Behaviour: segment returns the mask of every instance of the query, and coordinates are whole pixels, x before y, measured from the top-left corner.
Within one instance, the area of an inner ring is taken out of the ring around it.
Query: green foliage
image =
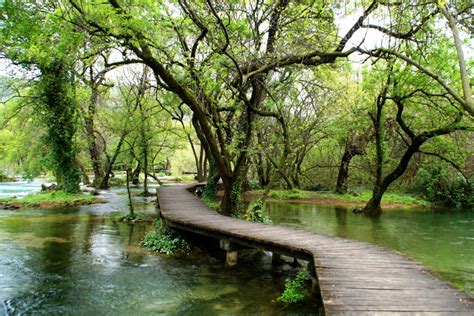
[[[213,158],[209,156],[209,169],[207,182],[204,188],[202,196],[203,200],[207,200],[211,201],[214,200],[214,196],[217,191],[218,187],[218,181],[220,177],[217,170],[216,164]]]
[[[243,215],[242,218],[246,220],[251,221],[263,223],[267,223],[268,224],[272,222],[270,218],[265,214],[264,209],[264,202],[263,200],[259,198],[251,203],[250,204],[247,210]]]
[[[204,204],[210,208],[215,210],[218,211],[220,207],[220,202],[213,198],[206,197],[203,195],[201,199]]]
[[[16,181],[16,178],[11,177],[6,175],[1,172],[0,173],[0,182],[12,182]]]
[[[47,66],[40,67],[42,72],[41,79],[38,86],[38,93],[40,97],[39,108],[41,115],[40,117],[43,121],[47,129],[47,142],[51,150],[51,154],[54,162],[54,171],[59,187],[69,193],[75,193],[79,191],[80,175],[79,169],[76,163],[76,149],[74,143],[74,139],[76,131],[76,116],[77,108],[75,99],[73,97],[73,89],[72,78],[63,61],[58,60]]]
[[[127,223],[149,223],[153,222],[153,221],[152,217],[139,213],[135,213],[131,214],[130,213],[126,215],[125,215],[120,218],[120,221]]]
[[[237,217],[241,216],[244,209],[244,202],[242,197],[243,191],[242,182],[237,180],[233,182],[231,193],[230,195],[232,208],[231,212],[231,216]]]
[[[396,203],[400,204],[409,205],[423,206],[429,204],[424,200],[420,199],[410,194],[391,192],[384,194],[382,201],[386,203]],[[372,195],[371,191],[365,190],[361,192],[356,194],[347,194],[341,195],[337,194],[327,193],[321,194],[326,197],[334,198],[346,201],[353,201],[366,202],[370,199]]]
[[[298,189],[294,189],[290,190],[271,190],[268,196],[273,199],[283,199],[281,200],[288,199],[292,200],[301,199],[305,197],[306,197],[306,193]]]
[[[110,178],[109,183],[110,186],[113,187],[121,187],[125,186],[126,182],[126,180],[125,178],[113,177],[114,178]]]
[[[474,206],[474,185],[466,182],[464,178],[458,176],[454,177],[449,177],[446,171],[442,166],[436,165],[426,168],[420,168],[417,173],[416,183],[415,181],[414,189],[417,193],[422,194],[424,198],[432,202],[439,203],[451,206],[458,207],[462,206],[469,207]]]
[[[77,203],[89,203],[94,201],[95,199],[92,195],[80,193],[75,194],[71,194],[61,190],[58,191],[44,192],[32,194],[26,196],[20,199],[10,198],[1,200],[4,202],[12,202],[25,205],[41,203],[64,204],[69,205],[73,205]]]
[[[287,304],[291,304],[298,303],[304,300],[308,293],[307,287],[307,283],[310,279],[309,274],[303,270],[299,270],[296,276],[293,280],[287,279],[285,283],[285,288],[283,292],[277,299],[277,301]]]
[[[171,229],[164,229],[161,220],[157,220],[154,228],[152,231],[148,232],[141,243],[141,245],[148,249],[152,251],[163,253],[169,255],[180,253],[188,253],[191,249],[190,245],[175,231]]]

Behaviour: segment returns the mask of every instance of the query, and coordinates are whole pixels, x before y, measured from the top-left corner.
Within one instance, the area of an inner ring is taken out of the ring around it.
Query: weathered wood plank
[[[327,315],[391,315],[395,314],[474,315],[472,298],[452,287],[448,282],[440,280],[420,264],[395,252],[390,251],[378,246],[351,240],[317,234],[296,229],[272,225],[265,225],[222,216],[205,206],[199,199],[188,192],[186,186],[164,186],[157,191],[162,216],[173,227],[220,239],[225,239],[243,246],[263,249],[313,261]]]

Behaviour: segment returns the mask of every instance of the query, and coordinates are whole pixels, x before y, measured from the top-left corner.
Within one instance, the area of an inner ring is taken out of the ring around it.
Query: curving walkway
[[[162,186],[157,192],[162,216],[169,226],[219,239],[226,244],[236,244],[270,251],[277,253],[307,260],[313,263],[321,292],[326,315],[352,314],[361,315],[367,314],[378,315],[392,314],[474,315],[473,299],[453,288],[448,282],[440,280],[420,264],[393,252],[380,247],[361,242],[317,234],[279,226],[256,223],[223,216],[208,208],[196,197],[186,190],[193,186],[175,185],[177,186]]]

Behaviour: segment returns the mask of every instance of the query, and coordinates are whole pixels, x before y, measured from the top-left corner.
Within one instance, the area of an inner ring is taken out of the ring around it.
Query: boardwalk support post
[[[276,265],[280,263],[281,263],[281,255],[277,253],[273,252],[272,253],[272,265]]]
[[[237,247],[231,242],[229,240],[225,239],[220,239],[219,244],[220,248],[226,251],[226,266],[229,267],[233,267],[237,265],[238,255]]]
[[[318,292],[320,291],[317,277],[316,272],[315,266],[313,261],[309,261],[307,267],[309,273],[311,277],[312,287],[312,292]]]
[[[233,267],[237,265],[238,253],[236,250],[234,251],[227,251],[226,254],[226,266],[229,267]]]

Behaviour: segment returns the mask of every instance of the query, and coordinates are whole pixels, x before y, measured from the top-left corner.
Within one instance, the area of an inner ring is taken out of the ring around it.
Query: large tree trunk
[[[221,210],[224,215],[237,215],[241,213],[244,209],[244,203],[243,199],[244,185],[246,179],[248,168],[248,159],[241,162],[240,168],[235,170],[231,177],[223,177],[224,193],[221,203]]]
[[[54,160],[54,169],[53,171],[57,178],[58,187],[68,193],[76,193],[80,191],[79,183],[81,182],[80,170],[76,162],[76,148],[74,142],[74,136],[76,132],[75,118],[77,109],[75,100],[70,91],[73,89],[73,80],[69,70],[64,62],[60,60],[55,60],[46,66],[39,65],[41,72],[41,77],[39,83],[40,93],[38,102],[44,112],[44,122],[47,129],[47,139],[50,146],[52,159]]]
[[[243,200],[242,196],[243,188],[243,179],[239,178],[235,179],[236,178],[223,179],[224,193],[221,202],[221,213],[228,216],[232,215],[236,215],[242,210],[243,206]]]
[[[408,167],[411,157],[417,152],[424,141],[416,141],[411,144],[403,156],[396,168],[381,181],[380,184],[374,187],[371,199],[367,203],[363,210],[364,214],[371,216],[378,216],[382,213],[381,202],[384,194],[390,185],[395,181],[401,176],[402,176]]]
[[[207,182],[203,190],[202,198],[207,199],[214,199],[215,193],[217,192],[218,182],[220,176],[217,169],[214,159],[211,157],[209,157],[209,171],[207,179]]]
[[[336,192],[340,194],[346,194],[348,190],[348,186],[347,182],[349,177],[349,166],[351,161],[353,157],[357,155],[361,155],[364,153],[363,144],[359,146],[354,144],[350,144],[345,147],[345,150],[341,160],[337,181],[336,188]]]
[[[98,97],[99,93],[94,85],[91,86],[92,92],[88,107],[87,112],[84,119],[85,127],[86,135],[87,133],[88,149],[94,174],[94,179],[93,184],[95,188],[99,188],[105,175],[105,172],[102,163],[101,157],[101,153],[96,139],[94,121],[96,113],[96,106],[98,101]]]
[[[383,166],[384,160],[383,133],[382,127],[383,123],[382,119],[383,109],[387,99],[388,90],[391,80],[390,74],[387,79],[382,91],[378,96],[376,102],[376,111],[375,115],[369,112],[369,115],[372,121],[374,129],[376,148],[376,177],[372,197],[363,209],[364,214],[372,216],[377,216],[381,214],[382,210],[380,204],[383,195],[387,187],[383,188],[382,187]],[[388,69],[392,70],[392,65],[388,65]]]
[[[414,154],[419,151],[421,146],[428,140],[435,137],[448,134],[458,130],[465,130],[469,128],[463,125],[456,125],[462,120],[462,115],[458,115],[453,121],[440,128],[424,132],[418,135],[416,135],[404,121],[402,117],[404,106],[400,98],[392,98],[398,107],[397,118],[397,123],[406,134],[411,138],[411,142],[395,169],[381,180],[381,166],[377,173],[377,181],[373,191],[372,197],[362,211],[368,215],[380,215],[382,210],[380,205],[383,195],[391,184],[404,174],[408,167],[410,161]],[[382,146],[380,140],[377,143],[377,152],[380,152]]]
[[[140,182],[139,177],[141,170],[141,164],[138,160],[136,168],[133,170],[131,178],[133,180],[131,181],[133,185],[139,185]]]
[[[76,163],[78,166],[80,170],[82,175],[83,183],[85,185],[89,185],[91,182],[86,170],[82,163],[76,158]]]
[[[197,167],[197,180],[198,182],[202,182],[206,181],[207,177],[206,167],[207,161],[207,157],[203,148],[203,146],[200,146],[200,151],[199,158],[196,165]]]
[[[342,194],[346,194],[348,189],[347,181],[349,176],[349,166],[350,162],[353,157],[352,153],[348,150],[346,149],[342,157],[338,174],[337,182],[336,187],[336,193]]]
[[[120,152],[124,142],[127,133],[122,133],[116,148],[113,154],[112,158],[107,160],[107,166],[104,177],[101,182],[99,186],[99,189],[107,189],[109,188],[109,184],[110,176],[111,174],[117,158]]]
[[[271,164],[268,160],[264,158],[262,154],[258,153],[256,155],[257,159],[255,165],[257,173],[259,183],[262,188],[264,188],[269,184],[271,171]]]

